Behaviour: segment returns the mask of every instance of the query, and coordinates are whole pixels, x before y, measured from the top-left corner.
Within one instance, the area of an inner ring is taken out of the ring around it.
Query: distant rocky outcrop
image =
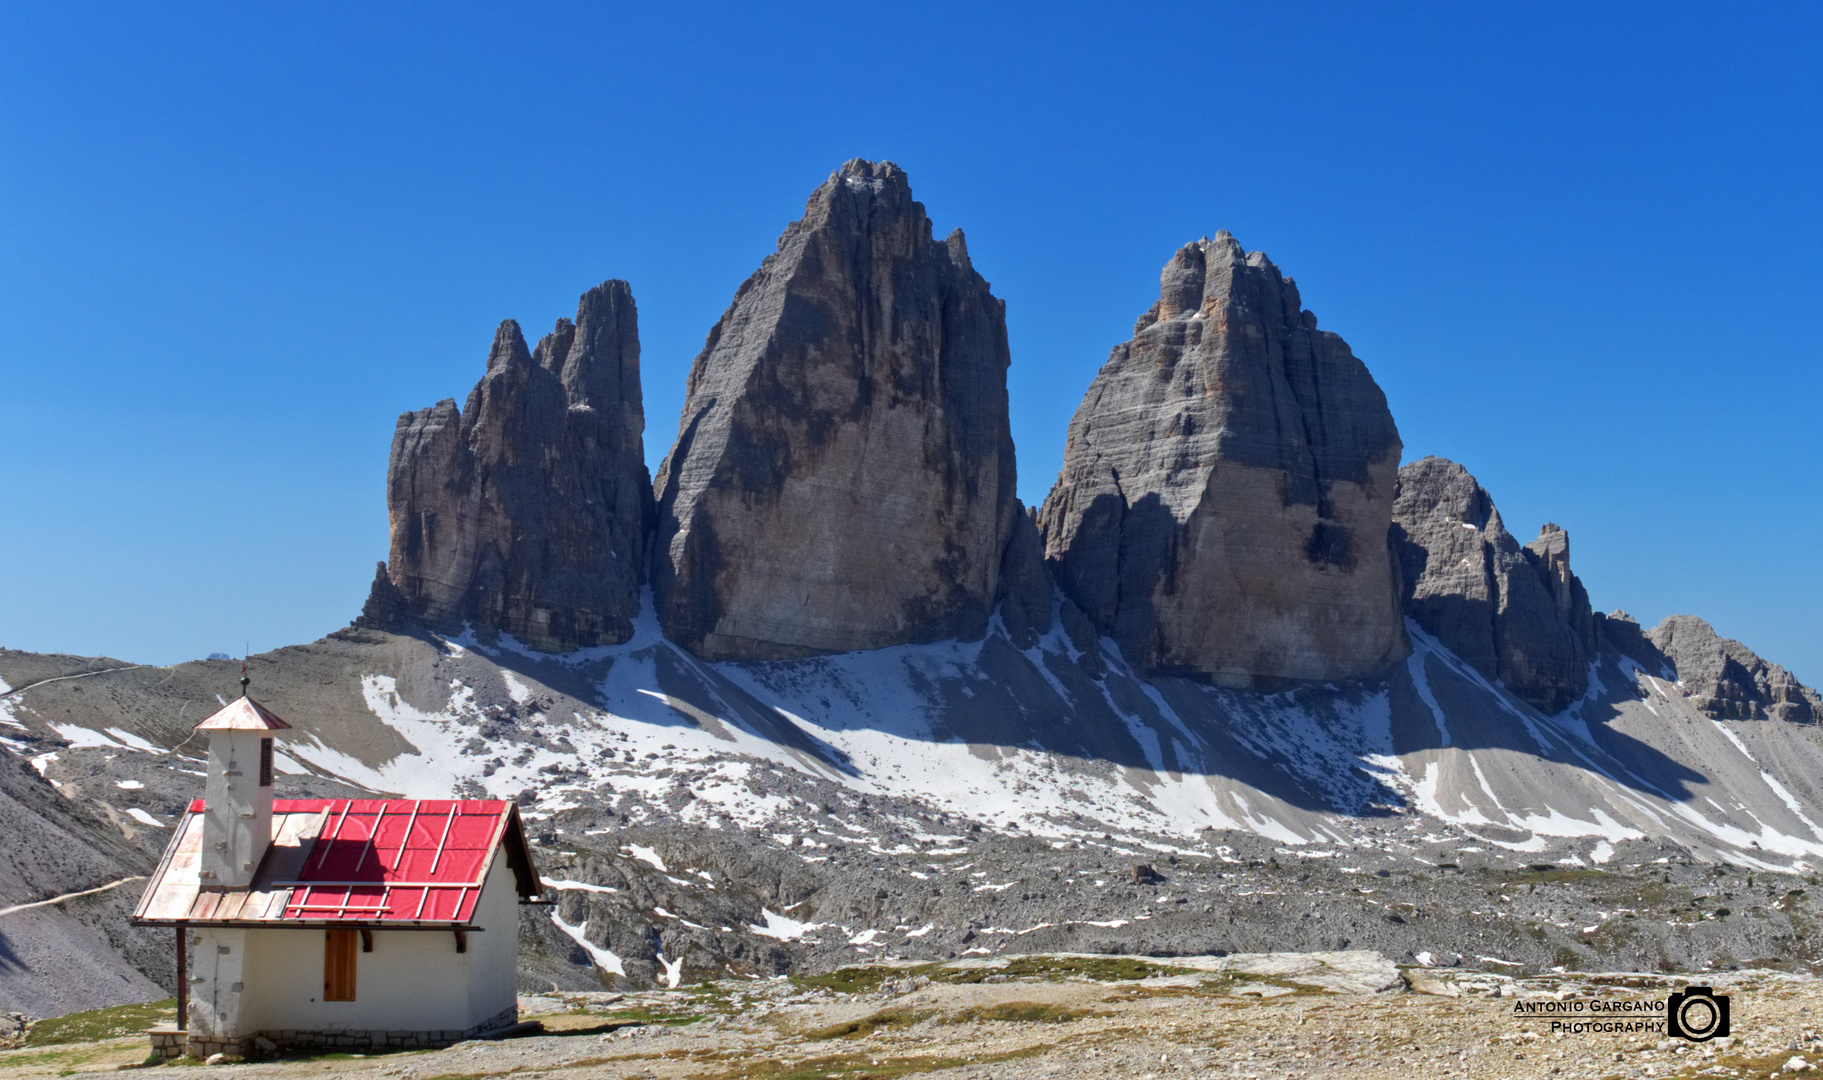
[[[1795,722],[1823,721],[1823,697],[1778,665],[1764,660],[1740,642],[1719,636],[1705,619],[1687,615],[1672,615],[1643,635],[1669,664],[1692,703],[1708,715],[1718,719],[1774,719]]]
[[[897,165],[849,161],[811,195],[803,219],[787,227],[776,250],[740,288],[692,366],[676,443],[661,468],[652,566],[655,601],[667,636],[708,659],[778,659],[984,634],[1018,510],[1006,391],[1008,352],[1003,305],[972,266],[960,230],[940,242]]]
[[[1522,548],[1506,528],[1490,496],[1460,464],[1438,457],[1426,457],[1399,470],[1399,494],[1393,510],[1395,543],[1403,563],[1406,613],[1440,642],[1491,680],[1500,680],[1517,695],[1548,713],[1557,713],[1583,694],[1588,684],[1588,665],[1597,647],[1596,619],[1581,583],[1570,570],[1568,534],[1554,524],[1546,524],[1536,540]]]
[[[364,612],[368,622],[384,626],[406,619],[449,631],[469,624],[484,634],[500,630],[537,649],[553,651],[625,641],[638,610],[645,542],[652,516],[652,497],[642,449],[643,417],[636,310],[628,284],[614,279],[582,295],[575,321],[564,319],[529,352],[516,321],[499,325],[484,374],[460,412],[452,399],[399,417],[387,475],[391,546]]]
[[[1137,322],[1134,339],[1113,349],[1070,424],[1063,469],[1040,514],[1047,556],[1061,589],[1144,671],[1196,675],[1230,686],[1262,686],[1295,679],[1324,680],[1373,673],[1403,656],[1408,648],[1399,611],[1396,569],[1387,541],[1401,442],[1381,389],[1340,336],[1316,329],[1316,316],[1302,308],[1298,288],[1259,251],[1249,254],[1226,232],[1179,249],[1162,272],[1160,300]]]

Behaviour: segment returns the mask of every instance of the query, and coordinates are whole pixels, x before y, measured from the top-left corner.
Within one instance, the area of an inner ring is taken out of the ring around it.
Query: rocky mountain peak
[[[1582,695],[1587,686],[1587,668],[1597,646],[1596,622],[1581,582],[1570,570],[1568,534],[1555,524],[1546,524],[1537,540],[1522,548],[1507,530],[1490,496],[1459,463],[1429,456],[1400,469],[1398,497],[1393,510],[1395,545],[1402,557],[1406,615],[1489,679],[1502,681],[1516,694],[1546,712],[1556,713]]]
[[[1542,528],[1539,536],[1525,547],[1528,557],[1539,574],[1541,581],[1552,597],[1558,618],[1563,624],[1570,627],[1575,636],[1592,644],[1596,635],[1591,606],[1581,582],[1570,570],[1570,549],[1568,533],[1556,524],[1547,522]]]
[[[970,263],[959,231],[940,244],[903,171],[890,162],[848,161],[811,194],[803,217],[786,228],[775,251],[741,287],[692,366],[677,441],[660,470],[653,590],[667,636],[708,659],[778,659],[982,634],[999,590],[999,572],[1017,512],[1005,377],[1009,361],[1003,306]]]
[[[908,177],[897,164],[889,161],[875,162],[860,158],[853,158],[843,163],[833,175],[832,181],[839,181],[841,186],[854,191],[868,192],[877,194],[889,190],[906,202],[910,201],[910,186]],[[825,187],[836,186],[831,182],[826,182]]]
[[[1781,666],[1766,661],[1738,641],[1720,636],[1707,621],[1692,615],[1671,615],[1644,635],[1675,671],[1676,677],[1696,706],[1714,718],[1752,720],[1775,719],[1796,722],[1823,721],[1823,698]]]
[[[1383,394],[1340,336],[1317,330],[1294,285],[1260,252],[1249,254],[1226,232],[1180,247],[1161,272],[1159,300],[1137,321],[1133,340],[1115,347],[1070,424],[1063,470],[1040,514],[1048,558],[1065,593],[1141,667],[1247,686],[1293,679],[1332,679],[1373,672],[1404,655],[1406,647],[1387,535],[1401,444]]]
[[[629,286],[613,280],[583,294],[574,323],[566,319],[530,350],[516,321],[504,320],[495,333],[484,373],[460,411],[452,399],[399,418],[387,475],[392,547],[364,612],[368,622],[386,625],[406,618],[451,633],[470,626],[483,635],[502,631],[535,648],[557,650],[624,641],[638,608],[645,539],[651,517],[651,495],[643,455],[637,316]]]
[[[531,365],[531,356],[517,320],[505,319],[498,325],[489,353],[486,370],[489,375]],[[476,393],[482,388],[478,384]]]
[[[1289,306],[1294,316],[1293,322],[1308,320],[1314,329],[1315,315],[1302,311],[1300,296],[1292,279],[1283,276],[1263,251],[1247,252],[1229,232],[1223,230],[1180,248],[1161,272],[1161,298],[1135,323],[1135,335],[1157,322],[1182,317],[1191,317],[1207,308],[1216,309],[1236,300],[1271,306]]]
[[[637,317],[630,289],[621,281],[609,281],[582,294],[575,321],[560,318],[551,334],[541,341],[534,357],[540,366],[558,375],[570,408],[619,411],[621,430],[643,431],[643,396],[639,379]]]

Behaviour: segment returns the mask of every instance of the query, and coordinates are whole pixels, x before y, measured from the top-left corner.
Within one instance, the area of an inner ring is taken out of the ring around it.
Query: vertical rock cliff
[[[1007,412],[1005,307],[971,265],[960,230],[940,242],[897,165],[851,160],[812,194],[803,218],[786,229],[774,254],[741,286],[691,368],[677,441],[660,470],[652,565],[654,594],[666,635],[707,659],[778,659],[982,634],[999,590],[999,573],[1017,512],[1014,459]]]
[[[460,412],[452,399],[399,417],[387,475],[391,548],[365,612],[370,621],[388,623],[404,617],[442,630],[502,631],[533,647],[549,651],[625,641],[638,610],[644,543],[652,516],[650,484],[642,449],[643,421],[636,308],[628,284],[614,279],[582,295],[574,323],[565,319],[531,351],[512,319],[498,329],[484,374]]]
[[[1580,580],[1570,571],[1568,533],[1548,523],[1534,542],[1522,548],[1504,525],[1491,498],[1462,465],[1442,458],[1428,457],[1401,468],[1394,512],[1396,545],[1401,553],[1406,591],[1405,610],[1425,630],[1491,680],[1499,679],[1523,699],[1552,714],[1582,695],[1587,687],[1588,665],[1598,646],[1597,623]]]
[[[1049,560],[1059,585],[1132,662],[1149,671],[1203,676],[1228,686],[1367,675],[1402,657],[1407,650],[1388,535],[1401,443],[1382,391],[1340,336],[1317,329],[1296,288],[1261,252],[1248,253],[1225,231],[1179,250],[1161,274],[1161,296],[1101,369],[1070,425],[1063,469],[1039,516]]]

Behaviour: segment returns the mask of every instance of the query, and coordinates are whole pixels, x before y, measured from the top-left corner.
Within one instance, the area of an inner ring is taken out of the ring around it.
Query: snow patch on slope
[[[0,724],[26,731],[26,725],[15,717],[12,711],[12,703],[7,700],[12,693],[12,687],[0,678]]]
[[[1487,680],[1413,625],[1411,657],[1376,679],[1265,695],[1138,675],[1104,642],[1101,675],[1086,679],[1060,665],[1074,650],[1059,626],[1022,654],[998,639],[896,647],[773,664],[705,663],[664,640],[648,602],[626,644],[546,657],[504,639],[486,647],[467,634],[445,643],[474,681],[525,705],[535,696],[532,684],[503,669],[478,676],[472,666],[508,652],[575,668],[598,660],[591,699],[527,722],[536,738],[494,745],[476,737],[484,718],[474,688],[455,679],[437,710],[413,707],[388,675],[361,679],[367,710],[409,742],[411,750],[375,765],[300,736],[288,748],[299,760],[369,788],[420,797],[446,796],[452,788],[511,799],[532,788],[542,816],[588,799],[640,794],[690,825],[732,824],[767,835],[814,861],[845,842],[887,854],[913,851],[873,837],[804,827],[805,804],[773,791],[769,776],[781,770],[858,795],[905,796],[972,820],[1060,843],[1109,835],[1121,844],[1164,851],[1207,828],[1248,830],[1289,845],[1350,843],[1353,815],[1415,811],[1509,850],[1541,851],[1547,839],[1590,837],[1605,846],[1653,835],[1690,837],[1767,856],[1815,857],[1823,848],[1763,823],[1797,821],[1823,841],[1806,809],[1727,725],[1713,725],[1721,737],[1680,746],[1654,730],[1618,736],[1616,716],[1650,716],[1625,684],[1617,695],[1597,677],[1586,696],[1557,716],[1547,718]],[[1691,773],[1764,778],[1729,794],[1762,812],[1694,809]],[[1012,662],[1034,690],[1008,707],[1021,715],[969,723]],[[909,819],[904,833],[920,846],[955,842],[926,836]],[[1095,720],[1094,740],[1072,742],[1084,717]],[[1642,742],[1659,757],[1624,748]]]
[[[593,944],[587,940],[586,935],[588,924],[586,920],[576,925],[567,924],[553,909],[551,915],[552,923],[585,950],[596,967],[617,975],[625,976],[626,972],[622,960],[610,950]]]

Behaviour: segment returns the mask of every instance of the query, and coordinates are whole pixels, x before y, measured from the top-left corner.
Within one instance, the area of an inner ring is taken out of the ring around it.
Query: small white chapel
[[[246,1055],[257,1050],[437,1047],[517,1023],[517,930],[521,903],[540,903],[540,883],[515,803],[491,800],[273,799],[273,739],[290,725],[244,694],[240,697],[196,726],[209,737],[205,791],[181,820],[132,917],[135,925],[173,927],[180,985],[177,1025],[151,1031],[155,1051],[166,1056]]]

